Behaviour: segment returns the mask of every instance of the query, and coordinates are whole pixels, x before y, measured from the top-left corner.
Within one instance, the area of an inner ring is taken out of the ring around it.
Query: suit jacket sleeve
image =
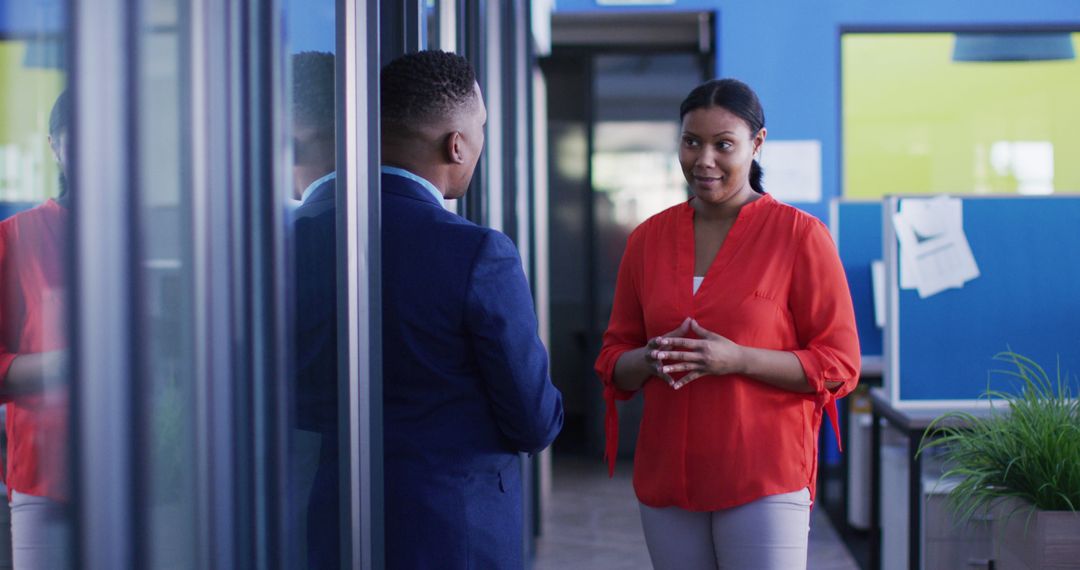
[[[563,419],[562,397],[549,378],[547,353],[537,334],[537,324],[530,292],[516,248],[507,236],[496,231],[488,231],[471,271],[466,304],[466,324],[497,423],[502,433],[518,451],[536,452],[548,446],[561,430]]]

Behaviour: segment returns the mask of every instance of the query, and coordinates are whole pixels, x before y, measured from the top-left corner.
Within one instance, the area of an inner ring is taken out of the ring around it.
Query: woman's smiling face
[[[766,132],[764,128],[752,134],[746,121],[722,107],[713,106],[695,109],[685,114],[682,123],[682,132],[679,149],[679,159],[685,177],[695,196],[710,204],[719,205],[731,202],[740,203],[754,193],[749,181],[750,169],[755,154],[765,140]]]

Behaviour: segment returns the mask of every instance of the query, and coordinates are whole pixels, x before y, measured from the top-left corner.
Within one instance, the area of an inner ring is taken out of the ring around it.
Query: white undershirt
[[[705,276],[693,276],[693,293],[696,294],[702,283]]]

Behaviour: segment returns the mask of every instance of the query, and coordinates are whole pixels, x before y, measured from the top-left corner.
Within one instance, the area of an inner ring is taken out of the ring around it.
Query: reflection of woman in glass
[[[50,116],[49,141],[60,167],[61,196],[0,222],[0,401],[7,404],[8,455],[5,481],[8,487],[12,513],[12,543],[15,569],[63,568],[64,536],[64,513],[67,496],[65,445],[67,432],[65,307],[64,300],[65,243],[69,221],[69,193],[66,181],[69,114],[68,96],[66,92],[57,99]]]
[[[859,352],[850,297],[837,253],[825,225],[811,216],[777,201],[761,189],[762,170],[755,159],[765,140],[764,115],[755,93],[742,82],[718,79],[696,87],[681,105],[682,130],[679,159],[693,197],[643,222],[630,237],[620,266],[611,318],[596,367],[603,381],[608,408],[608,456],[613,462],[616,443],[615,401],[643,390],[645,404],[634,464],[634,484],[650,555],[656,569],[700,568],[790,569],[805,568],[810,509],[816,477],[817,435],[824,411],[835,421],[835,399],[854,388],[859,368]]]

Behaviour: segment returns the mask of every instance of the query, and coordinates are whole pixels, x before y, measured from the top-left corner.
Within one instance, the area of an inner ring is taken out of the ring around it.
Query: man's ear
[[[446,156],[449,162],[456,164],[462,164],[465,162],[463,138],[461,133],[457,131],[453,131],[446,136],[445,149]]]

